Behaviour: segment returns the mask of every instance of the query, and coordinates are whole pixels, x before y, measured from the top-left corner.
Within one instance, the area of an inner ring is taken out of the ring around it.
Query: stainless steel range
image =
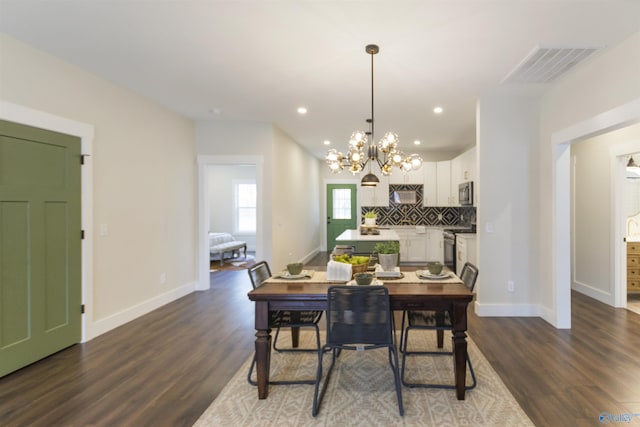
[[[455,233],[451,230],[444,230],[443,233],[444,260],[444,265],[446,265],[451,271],[456,272],[456,267],[455,262],[456,258],[455,237]]]
[[[475,223],[469,228],[451,229],[447,229],[443,230],[444,250],[444,263],[451,271],[456,272],[456,258],[457,260],[456,253],[456,234],[475,234],[476,232]]]

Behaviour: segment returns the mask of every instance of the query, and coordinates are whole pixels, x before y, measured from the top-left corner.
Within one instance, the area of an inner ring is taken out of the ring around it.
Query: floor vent
[[[525,59],[519,63],[514,70],[509,73],[502,83],[549,83],[573,67],[587,58],[600,48],[546,48],[536,47],[533,51],[529,53]]]

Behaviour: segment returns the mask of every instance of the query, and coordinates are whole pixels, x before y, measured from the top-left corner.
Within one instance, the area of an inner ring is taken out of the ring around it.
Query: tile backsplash
[[[372,207],[362,206],[362,213],[369,211],[376,211],[377,215],[376,223],[379,225],[426,225],[437,226],[441,225],[450,226],[469,226],[472,222],[476,223],[476,208],[471,206],[459,207],[423,207],[423,185],[397,185],[391,184],[389,187],[389,207]],[[416,204],[398,204],[393,201],[393,195],[394,191],[416,191]]]

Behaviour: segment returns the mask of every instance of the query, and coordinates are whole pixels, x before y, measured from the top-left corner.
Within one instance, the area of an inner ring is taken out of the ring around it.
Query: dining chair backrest
[[[469,291],[473,292],[479,272],[478,268],[474,265],[468,262],[466,262],[463,267],[460,278],[465,284]]]
[[[381,286],[333,286],[328,289],[328,295],[326,316],[327,320],[327,345],[348,345],[352,344],[377,345],[383,345],[393,343],[391,324],[391,314],[388,290]]]
[[[261,261],[248,268],[248,273],[251,280],[253,289],[255,289],[259,286],[265,281],[271,277],[271,272],[268,263],[265,261]]]

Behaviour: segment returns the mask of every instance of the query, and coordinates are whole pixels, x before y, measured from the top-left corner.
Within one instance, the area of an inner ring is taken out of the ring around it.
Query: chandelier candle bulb
[[[372,163],[377,163],[383,176],[391,175],[393,165],[404,172],[409,172],[413,170],[417,170],[422,166],[423,160],[417,153],[406,157],[398,148],[399,138],[397,134],[392,132],[387,132],[381,140],[376,145],[374,135],[374,99],[373,58],[379,51],[379,47],[373,43],[365,47],[365,52],[371,56],[371,117],[366,120],[370,127],[370,132],[354,131],[349,142],[349,150],[346,156],[334,149],[329,149],[325,158],[329,168],[334,173],[340,173],[346,166],[351,173],[355,175],[363,171],[368,164],[368,172],[361,180],[361,186],[376,186],[379,181],[378,177],[372,172]]]

